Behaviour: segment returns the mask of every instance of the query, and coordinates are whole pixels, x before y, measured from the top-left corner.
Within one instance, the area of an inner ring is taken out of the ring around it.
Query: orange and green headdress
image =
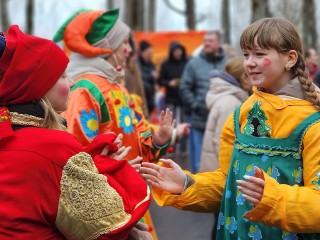
[[[111,54],[118,48],[130,31],[129,27],[119,19],[119,9],[113,9],[105,12],[101,10],[80,10],[69,18],[60,28],[54,36],[53,41],[58,42],[63,41],[64,46],[69,50],[86,56],[91,57],[108,54]]]

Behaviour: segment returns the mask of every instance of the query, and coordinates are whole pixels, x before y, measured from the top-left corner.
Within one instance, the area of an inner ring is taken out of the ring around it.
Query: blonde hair
[[[243,62],[244,58],[242,57],[234,57],[230,59],[225,63],[225,72],[231,75],[240,82],[241,80],[241,79],[245,73],[245,71],[243,67]]]
[[[44,111],[44,121],[42,126],[41,127],[49,129],[60,130],[67,131],[67,129],[64,125],[64,120],[53,108],[51,104],[47,98],[45,97],[43,97],[39,102]]]
[[[297,31],[291,22],[285,19],[281,18],[266,18],[258,20],[245,29],[241,36],[240,41],[240,45],[242,49],[254,49],[257,45],[262,48],[267,49],[274,48],[278,53],[283,53],[287,52],[291,50],[295,50],[298,54],[298,58],[296,63],[290,70],[293,78],[298,77],[305,94],[306,100],[310,101],[319,111],[320,109],[320,101],[314,85],[305,64],[304,57],[303,49],[300,37]]]

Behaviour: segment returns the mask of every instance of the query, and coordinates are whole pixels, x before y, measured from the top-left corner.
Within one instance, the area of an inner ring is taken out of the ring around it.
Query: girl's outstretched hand
[[[180,194],[182,193],[185,181],[186,174],[183,171],[178,164],[169,159],[160,159],[160,161],[165,164],[162,166],[153,163],[143,162],[140,171],[141,176],[149,183],[154,187],[173,193]]]
[[[259,204],[262,198],[264,190],[265,181],[264,177],[263,172],[260,168],[256,167],[254,167],[254,176],[243,175],[245,180],[238,180],[236,181],[238,185],[237,187],[242,194],[244,198],[255,206]]]
[[[175,123],[175,120],[173,120],[173,113],[167,108],[164,112],[164,110],[161,111],[160,116],[159,127],[157,131],[156,131],[152,128],[151,127],[152,138],[154,143],[158,146],[163,146],[168,143],[168,142],[170,139],[171,138]]]

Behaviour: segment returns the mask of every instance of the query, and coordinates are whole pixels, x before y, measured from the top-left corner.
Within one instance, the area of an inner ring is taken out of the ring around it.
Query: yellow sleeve
[[[199,212],[218,212],[219,209],[225,182],[225,176],[219,169],[214,172],[201,173],[193,175],[189,172],[185,172],[196,182],[189,187],[181,195],[173,194],[153,187],[153,196],[155,200],[159,206],[172,206],[179,209],[194,211]]]
[[[320,214],[319,208],[320,196],[320,124],[316,124],[309,129],[304,137],[303,142],[304,147],[302,155],[303,157],[303,170],[304,186],[300,186],[296,185],[292,186],[281,184],[266,174],[264,174],[265,180],[265,187],[263,196],[261,202],[252,210],[244,215],[247,218],[252,221],[258,221],[270,226],[278,227],[286,231],[291,232],[318,233],[320,232],[320,223],[319,225]]]
[[[187,174],[194,180],[194,184],[189,187],[180,195],[172,194],[153,187],[153,196],[158,205],[163,206],[172,206],[181,209],[199,212],[217,212],[219,211],[224,188],[227,174],[233,150],[233,143],[235,138],[234,134],[233,119],[233,113],[228,119],[223,129],[220,142],[220,152],[219,156],[221,168],[218,169],[213,172],[199,173],[194,175],[186,171]]]

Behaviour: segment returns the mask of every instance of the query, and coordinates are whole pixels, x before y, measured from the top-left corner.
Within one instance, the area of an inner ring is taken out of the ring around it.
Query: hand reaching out
[[[264,190],[265,181],[264,177],[263,172],[260,168],[256,167],[254,167],[254,176],[250,176],[246,175],[244,177],[245,180],[238,180],[236,181],[238,185],[237,187],[242,194],[244,198],[255,206],[259,204],[262,198]]]
[[[167,108],[164,112],[164,110],[161,111],[160,116],[159,128],[156,132],[152,127],[151,129],[153,141],[157,146],[163,146],[168,143],[172,135],[173,129],[175,124],[175,120],[173,120],[173,113]]]
[[[140,171],[141,176],[149,183],[154,187],[173,193],[181,194],[182,193],[185,181],[185,174],[178,164],[169,159],[160,159],[161,162],[165,164],[162,166],[153,163],[143,162]]]

